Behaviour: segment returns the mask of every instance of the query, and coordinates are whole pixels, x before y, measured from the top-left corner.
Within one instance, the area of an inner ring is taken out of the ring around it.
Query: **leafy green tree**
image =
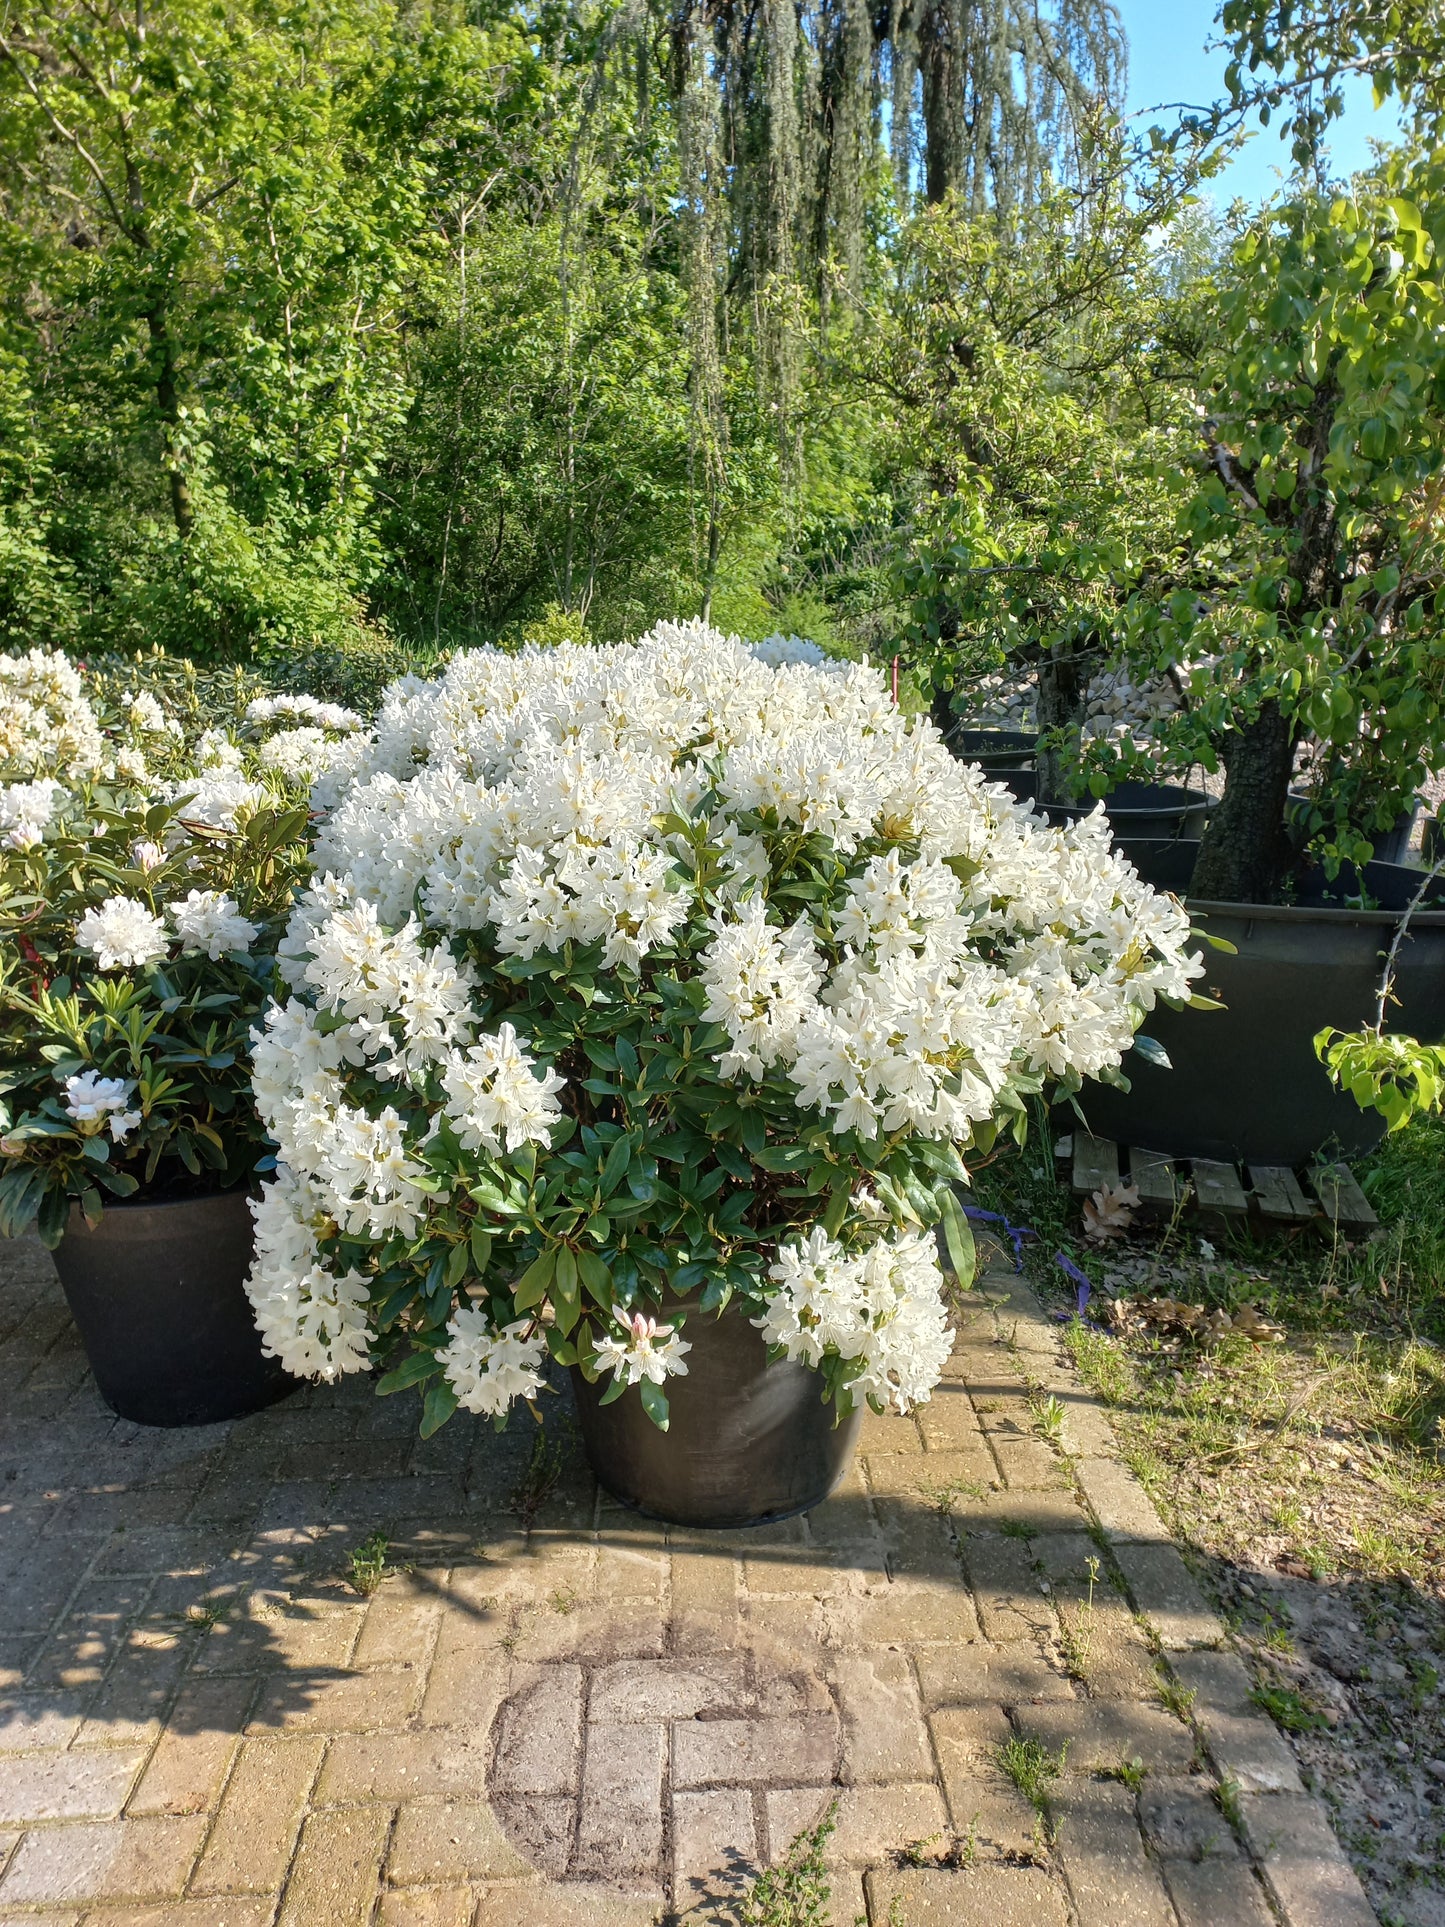
[[[520,43],[373,0],[302,0],[280,13],[266,0],[216,9],[197,0],[166,0],[154,9],[113,0],[21,0],[0,26],[0,347],[24,372],[35,435],[46,451],[31,473],[34,513],[45,547],[68,566],[88,634],[130,643],[159,633],[200,651],[344,630],[378,561],[369,519],[378,455],[405,412],[399,348],[406,317],[446,261],[435,202],[451,175],[485,166],[499,50],[516,67]],[[11,627],[36,611],[11,603]]]
[[[1286,790],[1303,744],[1321,771],[1315,832],[1334,853],[1360,857],[1445,754],[1445,659],[1439,649],[1445,585],[1440,515],[1445,473],[1445,153],[1402,153],[1346,193],[1304,193],[1260,217],[1241,240],[1221,289],[1222,348],[1214,363],[1198,445],[1180,507],[1181,545],[1175,566],[1142,590],[1130,617],[1147,666],[1181,675],[1192,700],[1172,732],[1178,753],[1224,764],[1225,792],[1207,830],[1193,884],[1196,895],[1265,902],[1278,896],[1295,853],[1285,831]]]

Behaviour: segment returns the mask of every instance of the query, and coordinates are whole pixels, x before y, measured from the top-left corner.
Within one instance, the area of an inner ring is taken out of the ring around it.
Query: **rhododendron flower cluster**
[[[466,652],[435,681],[403,680],[314,789],[316,879],[297,904],[280,962],[291,996],[271,1012],[255,1046],[256,1096],[277,1144],[280,1173],[259,1208],[261,1251],[251,1285],[269,1342],[288,1362],[316,1355],[319,1331],[339,1333],[325,1372],[388,1364],[384,1388],[421,1387],[429,1429],[458,1405],[496,1414],[537,1388],[543,1355],[636,1391],[659,1424],[700,1321],[737,1296],[773,1350],[819,1369],[837,1403],[905,1407],[928,1396],[948,1347],[934,1226],[943,1223],[954,1268],[966,1262],[955,1194],[969,1151],[1023,1120],[1028,1095],[1117,1071],[1155,999],[1186,1000],[1196,972],[1185,914],[1111,853],[1103,815],[1053,829],[948,752],[929,719],[900,714],[880,672],[777,637],[754,650],[693,622],[661,625],[635,645]],[[368,1291],[364,1339],[334,1312],[335,1280],[362,1278]]]

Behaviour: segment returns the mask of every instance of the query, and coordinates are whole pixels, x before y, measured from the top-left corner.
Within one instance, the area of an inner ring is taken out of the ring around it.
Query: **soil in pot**
[[[977,764],[989,773],[1034,768],[1038,739],[1036,733],[996,729],[956,728],[948,735],[948,746],[960,760]]]
[[[607,1405],[600,1404],[611,1377],[590,1386],[575,1368],[571,1376],[584,1445],[597,1480],[622,1503],[651,1517],[682,1525],[737,1527],[788,1517],[820,1503],[846,1474],[856,1448],[863,1413],[858,1408],[835,1423],[835,1406],[822,1398],[824,1379],[799,1363],[768,1361],[766,1345],[743,1308],[732,1303],[719,1316],[702,1312],[695,1302],[664,1304],[664,1320],[686,1310],[687,1374],[666,1380],[671,1422],[665,1434],[647,1417],[635,1387]]]
[[[1124,1060],[1131,1091],[1091,1086],[1078,1100],[1089,1127],[1097,1135],[1170,1155],[1299,1167],[1328,1149],[1350,1158],[1368,1150],[1383,1135],[1384,1121],[1335,1089],[1313,1050],[1313,1037],[1327,1025],[1351,1031],[1373,1022],[1385,954],[1423,876],[1418,869],[1371,863],[1361,879],[1348,869],[1330,886],[1319,869],[1307,875],[1299,902],[1276,907],[1187,900],[1201,927],[1235,945],[1235,955],[1204,947],[1206,974],[1199,987],[1228,1006],[1220,1011],[1155,1009],[1143,1029],[1166,1049],[1172,1068],[1151,1064],[1134,1051]],[[1445,881],[1434,886],[1435,907],[1415,911],[1398,954],[1391,1027],[1437,1042],[1445,1033]],[[1344,900],[1362,884],[1379,909],[1352,909]]]
[[[264,1354],[243,1284],[253,1256],[253,1227],[245,1192],[159,1202],[108,1204],[98,1228],[89,1227],[77,1206],[53,1259],[102,1397],[119,1416],[141,1424],[165,1427],[214,1423],[260,1409],[296,1390],[298,1382]]]

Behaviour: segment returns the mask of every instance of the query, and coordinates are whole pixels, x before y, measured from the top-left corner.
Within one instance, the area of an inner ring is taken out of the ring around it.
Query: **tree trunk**
[[[190,539],[194,524],[194,508],[178,445],[179,409],[173,346],[168,331],[164,309],[158,305],[147,312],[146,319],[153,348],[158,358],[155,384],[158,412],[161,418],[164,456],[170,487],[173,516],[177,532],[183,541]]]
[[[721,530],[716,514],[712,513],[709,518],[708,539],[708,549],[703,597],[700,614],[702,622],[710,625],[713,595],[720,550]]]
[[[1036,713],[1040,739],[1037,761],[1039,802],[1070,803],[1079,800],[1080,786],[1077,770],[1077,756],[1085,714],[1090,664],[1087,653],[1070,647],[1064,652],[1045,654],[1038,663]],[[1051,732],[1065,739],[1051,748],[1045,740]]]
[[[1293,858],[1284,818],[1295,744],[1293,725],[1273,701],[1265,704],[1255,722],[1226,734],[1221,750],[1227,776],[1223,796],[1207,825],[1191,886],[1191,896],[1217,901],[1268,903],[1277,901]]]

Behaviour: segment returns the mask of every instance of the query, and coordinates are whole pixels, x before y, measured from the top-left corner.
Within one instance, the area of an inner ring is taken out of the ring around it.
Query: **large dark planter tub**
[[[600,1401],[611,1376],[592,1386],[574,1368],[572,1380],[584,1445],[597,1480],[622,1503],[650,1517],[682,1525],[737,1527],[788,1517],[820,1503],[844,1476],[854,1455],[862,1416],[858,1408],[835,1424],[835,1406],[822,1398],[823,1378],[800,1364],[768,1361],[766,1345],[742,1308],[732,1304],[719,1315],[705,1314],[693,1303],[664,1305],[664,1317],[686,1309],[687,1375],[668,1378],[669,1430],[661,1433],[647,1416],[635,1388],[605,1406]]]
[[[119,1416],[141,1424],[168,1427],[214,1423],[258,1410],[297,1389],[297,1381],[264,1355],[243,1284],[253,1256],[253,1225],[244,1192],[159,1203],[107,1204],[99,1227],[91,1229],[77,1206],[53,1259],[102,1397]]]
[[[1132,1051],[1125,1060],[1130,1092],[1090,1085],[1078,1100],[1092,1132],[1124,1143],[1177,1156],[1299,1167],[1329,1148],[1347,1157],[1362,1154],[1383,1136],[1383,1120],[1334,1088],[1313,1047],[1314,1034],[1328,1025],[1351,1031],[1373,1022],[1385,955],[1423,876],[1417,868],[1371,863],[1363,873],[1364,890],[1380,909],[1348,908],[1340,899],[1359,890],[1361,880],[1348,870],[1328,889],[1320,871],[1295,905],[1265,906],[1186,899],[1197,925],[1237,946],[1235,956],[1204,946],[1206,973],[1199,987],[1226,1003],[1222,1011],[1155,1009],[1142,1028],[1165,1048],[1173,1068],[1161,1068]],[[1435,1043],[1445,1036],[1445,879],[1431,888],[1435,907],[1416,910],[1400,948],[1389,1026]],[[1182,849],[1177,855],[1186,885],[1194,853]]]

